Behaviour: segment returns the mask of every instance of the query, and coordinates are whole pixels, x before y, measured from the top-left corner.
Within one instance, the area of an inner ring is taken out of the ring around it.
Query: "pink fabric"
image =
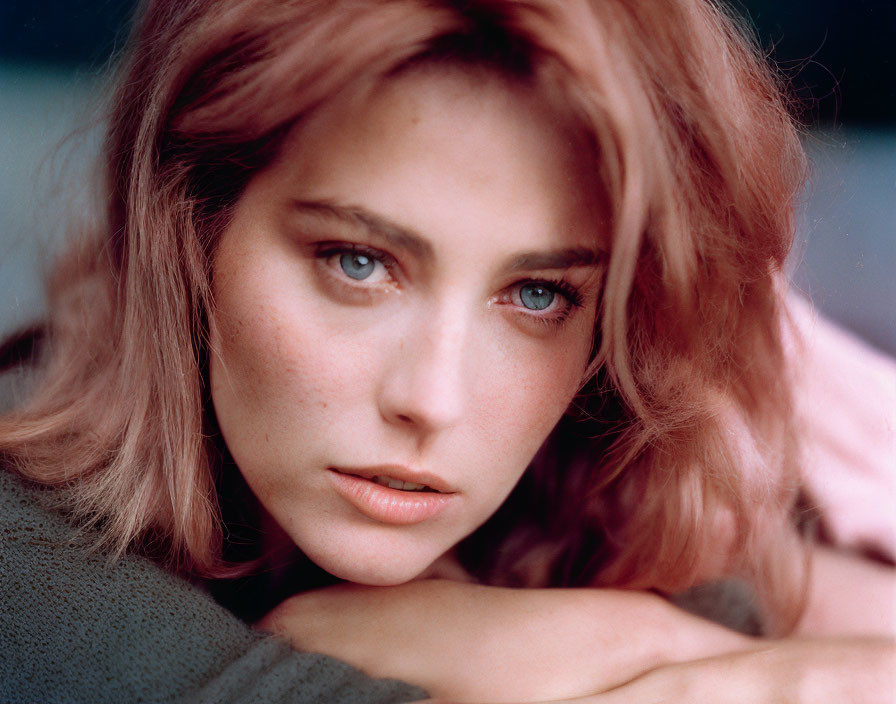
[[[805,432],[804,480],[807,491],[820,510],[825,529],[835,545],[860,550],[871,550],[888,560],[896,562],[896,361],[818,315],[809,303],[792,293],[787,300],[794,328],[790,346],[796,378],[796,409]]]

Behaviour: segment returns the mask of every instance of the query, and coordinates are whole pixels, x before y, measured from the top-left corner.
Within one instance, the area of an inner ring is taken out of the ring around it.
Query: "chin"
[[[424,573],[429,565],[401,567],[391,565],[386,568],[380,564],[369,565],[361,564],[354,564],[350,565],[337,565],[331,569],[323,564],[324,569],[339,578],[355,584],[370,586],[396,586],[412,581]]]
[[[394,586],[413,581],[426,571],[439,555],[411,556],[406,554],[397,560],[394,548],[389,550],[390,554],[373,553],[359,549],[353,550],[344,547],[335,552],[331,548],[320,551],[306,551],[306,555],[321,568],[338,578],[352,583],[369,586]]]

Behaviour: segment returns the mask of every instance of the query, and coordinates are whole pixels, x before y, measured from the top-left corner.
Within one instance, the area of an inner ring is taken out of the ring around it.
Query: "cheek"
[[[590,351],[591,339],[589,331],[578,330],[554,344],[514,348],[512,352],[503,354],[493,373],[486,374],[477,401],[483,447],[493,454],[499,452],[509,474],[521,474],[569,406],[580,387]]]
[[[280,451],[294,452],[306,432],[312,432],[324,422],[329,401],[323,390],[336,384],[345,373],[340,364],[345,358],[326,354],[320,342],[327,339],[316,330],[299,287],[291,286],[296,276],[281,274],[276,266],[254,261],[250,252],[240,252],[240,262],[258,266],[228,267],[228,259],[221,257],[217,263],[215,329],[213,333],[210,369],[212,398],[220,427],[229,448],[240,467],[277,466],[280,462],[275,455]],[[284,443],[288,437],[293,444]]]
[[[575,326],[526,346],[519,346],[507,354],[502,366],[506,369],[508,378],[503,386],[502,394],[517,407],[515,416],[525,419],[524,426],[543,429],[545,424],[553,425],[565,411],[581,385],[591,346],[591,329],[583,315],[583,320],[577,322]]]
[[[226,316],[218,316],[218,351],[213,360],[213,395],[233,401],[243,417],[241,422],[265,426],[272,431],[290,433],[322,422],[321,413],[352,397],[362,396],[357,368],[365,364],[363,348],[354,350],[336,340],[315,322],[315,317],[302,305],[289,308],[272,301],[253,297],[243,294]],[[247,299],[255,301],[250,308],[239,310],[238,305]],[[214,404],[220,415],[219,402],[217,397]]]
[[[219,297],[219,313],[216,317],[217,335],[214,341],[212,364],[212,390],[218,415],[230,415],[232,410],[238,411],[242,417],[241,422],[252,422],[258,415],[277,416],[282,412],[284,386],[293,386],[301,377],[299,371],[309,363],[304,357],[302,340],[289,335],[287,323],[278,314],[277,310],[255,299],[255,305],[248,309],[239,297],[232,300],[225,294]]]

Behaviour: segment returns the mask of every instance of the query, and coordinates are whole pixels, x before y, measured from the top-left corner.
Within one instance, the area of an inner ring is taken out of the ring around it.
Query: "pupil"
[[[370,276],[374,269],[375,264],[374,260],[367,256],[362,254],[345,253],[341,255],[340,260],[341,269],[350,277],[357,280],[362,280]]]
[[[555,295],[553,291],[543,286],[534,284],[527,284],[520,289],[520,297],[522,302],[525,307],[533,310],[543,310],[549,307],[553,301]]]

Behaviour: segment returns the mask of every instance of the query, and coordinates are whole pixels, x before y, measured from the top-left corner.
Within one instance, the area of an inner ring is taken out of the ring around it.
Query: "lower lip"
[[[329,472],[337,492],[365,516],[379,522],[396,525],[412,525],[434,518],[451,504],[456,494],[451,493],[413,492],[394,489],[354,475],[343,474],[331,469]]]

